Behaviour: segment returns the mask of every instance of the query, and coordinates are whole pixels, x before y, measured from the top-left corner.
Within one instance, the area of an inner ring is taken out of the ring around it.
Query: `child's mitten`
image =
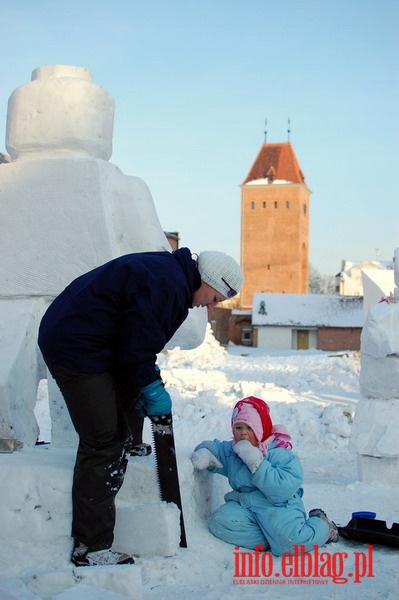
[[[247,466],[252,474],[258,469],[264,458],[264,456],[259,448],[253,445],[247,440],[241,440],[233,445],[233,449],[241,459]]]
[[[223,466],[213,454],[206,448],[200,448],[192,453],[191,460],[193,465],[195,469],[202,470],[206,469],[210,466],[214,466],[218,468],[222,468]]]

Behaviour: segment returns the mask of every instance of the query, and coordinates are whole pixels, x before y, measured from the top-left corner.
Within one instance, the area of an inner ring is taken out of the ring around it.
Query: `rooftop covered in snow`
[[[337,327],[362,327],[365,319],[363,308],[363,297],[357,296],[344,296],[321,294],[289,294],[255,293],[253,299],[252,324],[259,326]]]

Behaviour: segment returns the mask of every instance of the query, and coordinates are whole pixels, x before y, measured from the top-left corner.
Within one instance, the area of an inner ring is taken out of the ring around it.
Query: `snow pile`
[[[263,326],[270,325],[301,326],[310,327],[314,326],[337,327],[362,327],[364,323],[363,298],[358,296],[341,296],[334,294],[306,294],[264,293],[258,292],[253,294],[253,309],[252,324]],[[262,310],[259,309],[262,303]]]
[[[359,398],[359,358],[350,353],[345,356],[330,356],[320,351],[274,352],[237,346],[226,349],[219,346],[208,329],[205,341],[199,348],[183,351],[176,349],[160,353],[158,361],[174,403],[175,435],[188,547],[171,556],[139,557],[133,567],[118,568],[120,586],[116,588],[114,572],[83,576],[82,569],[73,569],[68,561],[70,514],[67,510],[74,454],[72,450],[51,449],[51,444],[0,456],[0,474],[2,481],[3,508],[1,512],[0,598],[65,600],[69,598],[114,600],[127,597],[146,600],[237,600],[243,596],[257,600],[272,592],[264,586],[232,584],[235,565],[234,547],[215,539],[207,530],[206,515],[222,501],[227,484],[224,478],[206,473],[194,473],[189,457],[195,445],[203,439],[229,439],[231,408],[238,399],[249,394],[261,396],[270,404],[273,421],[285,424],[293,436],[294,448],[303,462],[305,474],[305,505],[307,510],[320,505],[338,524],[345,525],[355,510],[372,510],[389,525],[399,521],[399,491],[385,482],[362,483],[358,480],[355,454],[347,451],[353,418]],[[392,600],[397,597],[397,551],[384,546],[373,546],[373,577],[365,577],[357,584],[350,579],[338,587],[331,580],[320,590],[318,585],[273,585],[273,599],[351,598],[358,593],[367,600],[379,597]],[[140,488],[154,476],[153,456],[131,459],[128,494],[122,489],[124,507],[130,494],[141,494]],[[337,544],[323,548],[329,555],[347,552],[346,573],[354,568],[355,552],[366,550],[365,545],[341,539]],[[48,437],[45,382],[41,382],[36,413],[40,421],[42,437]],[[66,499],[57,505],[52,503],[54,487]],[[147,536],[158,536],[156,519],[153,528],[148,527]],[[281,568],[281,559],[274,558],[274,573]],[[149,428],[146,424],[146,439],[150,441]]]

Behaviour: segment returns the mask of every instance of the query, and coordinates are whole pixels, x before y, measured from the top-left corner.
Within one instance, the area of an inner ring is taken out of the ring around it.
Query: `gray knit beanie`
[[[234,297],[239,291],[241,287],[243,279],[243,274],[241,268],[233,258],[224,253],[216,251],[204,251],[199,254],[198,259],[198,269],[200,273],[202,281],[206,283],[220,293],[226,298]]]

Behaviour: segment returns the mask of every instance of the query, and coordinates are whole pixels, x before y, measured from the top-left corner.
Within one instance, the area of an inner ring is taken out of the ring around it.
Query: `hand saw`
[[[150,416],[154,445],[155,455],[161,499],[167,502],[175,503],[180,510],[180,528],[181,532],[180,541],[180,547],[187,547],[182,506],[179,483],[173,429],[172,414],[162,415],[163,416],[153,415]]]

